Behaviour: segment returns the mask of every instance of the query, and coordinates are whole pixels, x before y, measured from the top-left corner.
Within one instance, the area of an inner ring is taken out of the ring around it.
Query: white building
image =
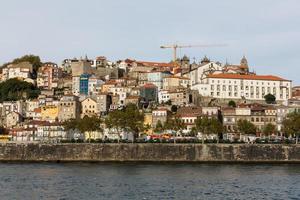
[[[40,104],[39,106],[39,102],[36,98],[35,100],[26,100],[25,103],[25,113],[24,113],[26,118],[32,118],[34,117],[36,112],[35,112],[38,107],[39,109]]]
[[[170,100],[169,90],[160,90],[158,93],[158,101],[160,104],[166,102]]]
[[[250,100],[264,100],[264,95],[271,94],[275,96],[278,101],[284,101],[291,98],[291,81],[276,76],[268,75],[252,75],[230,74],[225,74],[212,74],[208,75],[206,79],[200,84],[192,86],[192,89],[197,89],[200,95],[216,98],[229,99],[239,99],[244,98]]]
[[[130,95],[131,89],[131,88],[123,86],[116,86],[109,88],[108,92],[114,94],[112,95],[117,95],[119,99],[118,103],[119,105],[123,105],[125,104],[125,100],[128,96],[129,93]]]
[[[95,76],[91,76],[89,79],[88,84],[88,91],[89,95],[94,95],[98,94],[101,90],[101,87],[105,82],[100,79],[99,79],[96,77]]]
[[[187,73],[183,75],[190,78],[191,89],[198,90],[200,95],[208,97],[224,99],[239,99],[244,98],[250,100],[264,100],[264,96],[268,94],[273,94],[276,98],[276,100],[283,101],[291,98],[291,81],[276,76],[270,75],[256,75],[255,73],[249,72],[248,62],[245,56],[241,60],[240,65],[233,65],[227,64],[223,66],[217,63],[211,62],[206,58],[202,59],[201,65],[194,67]]]
[[[178,89],[176,90],[160,90],[158,93],[158,101],[161,105],[161,103],[165,103],[169,101],[174,105],[179,105],[179,106],[183,105],[187,105],[189,102],[189,97],[188,93],[186,89]]]
[[[201,63],[202,64],[198,65],[190,70],[188,73],[182,75],[191,79],[189,85],[193,87],[194,86],[203,83],[209,74],[215,73],[222,73],[222,68],[221,64],[217,64],[208,60],[207,60],[204,58]]]
[[[1,115],[4,116],[11,112],[16,112],[22,115],[24,114],[24,105],[23,101],[6,101],[1,104],[0,105]]]
[[[79,96],[80,94],[80,76],[73,76],[72,79],[72,94],[76,96]]]
[[[9,65],[5,68],[3,68],[2,74],[2,81],[5,81],[9,79],[16,78],[21,78],[27,80],[29,80],[31,76],[32,70],[32,65],[28,62],[22,62],[18,64],[13,64]]]
[[[58,141],[67,139],[67,133],[64,129],[62,125],[58,123],[41,122],[41,124],[37,126],[37,129],[35,139],[41,141]]]

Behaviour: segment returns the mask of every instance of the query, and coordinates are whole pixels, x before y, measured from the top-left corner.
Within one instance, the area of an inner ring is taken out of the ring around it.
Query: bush
[[[236,102],[232,100],[228,102],[228,106],[230,107],[234,107],[235,108],[236,106]]]
[[[98,143],[102,143],[103,142],[102,139],[96,139],[95,142]]]

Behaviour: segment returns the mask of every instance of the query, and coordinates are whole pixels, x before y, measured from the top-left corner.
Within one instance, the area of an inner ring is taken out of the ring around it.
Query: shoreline
[[[99,164],[108,165],[112,164],[123,165],[168,165],[173,164],[178,165],[182,164],[197,165],[300,165],[300,161],[104,161],[82,160],[75,160],[77,161],[71,160],[72,161],[64,160],[51,161],[47,160],[0,160],[0,164],[81,164],[79,163],[86,164]]]

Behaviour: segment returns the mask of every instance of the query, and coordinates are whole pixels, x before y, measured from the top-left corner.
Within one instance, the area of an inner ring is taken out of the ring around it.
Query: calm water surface
[[[0,163],[0,200],[11,199],[102,199],[215,199],[300,199],[300,165],[232,165],[220,164],[216,165],[210,164],[98,164],[83,163],[63,164],[39,164],[35,163],[31,164]]]

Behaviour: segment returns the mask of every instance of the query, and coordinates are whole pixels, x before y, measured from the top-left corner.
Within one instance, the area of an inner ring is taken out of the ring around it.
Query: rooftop
[[[290,81],[285,79],[284,79],[280,77],[271,75],[250,75],[232,74],[212,74],[208,75],[208,78],[215,78],[232,79],[238,79],[255,80],[260,80],[277,81]]]

